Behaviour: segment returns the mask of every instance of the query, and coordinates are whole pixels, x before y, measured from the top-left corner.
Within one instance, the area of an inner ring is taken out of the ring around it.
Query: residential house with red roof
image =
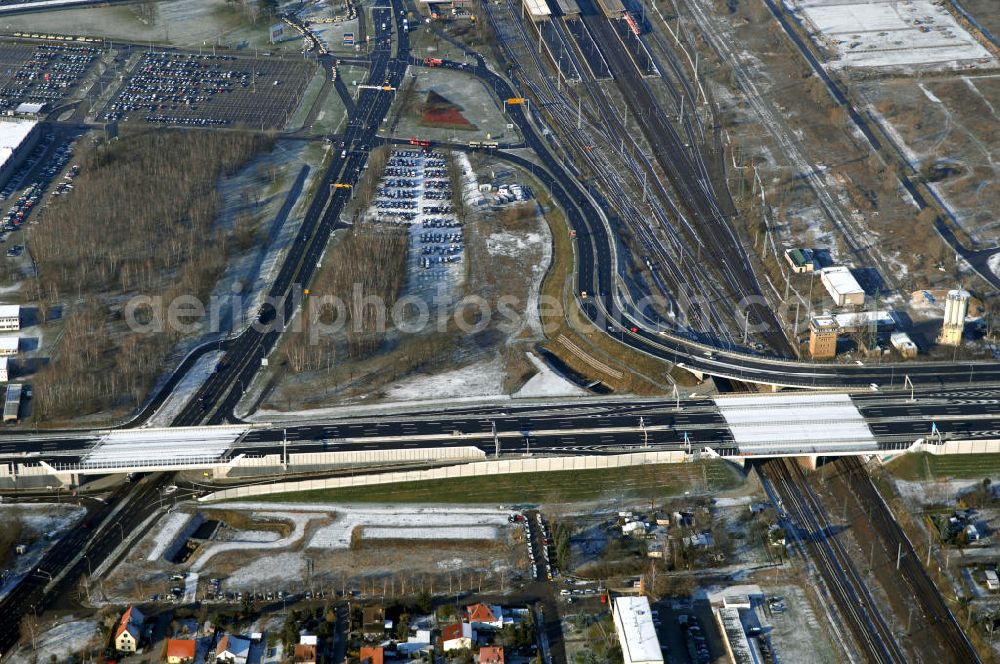
[[[139,645],[142,625],[144,621],[144,617],[140,610],[131,606],[125,611],[116,628],[114,641],[116,649],[120,652],[127,653],[135,653]]]
[[[442,650],[446,652],[453,650],[471,649],[475,638],[475,633],[472,625],[464,622],[460,622],[447,625],[442,628],[441,639]]]
[[[500,646],[483,646],[478,653],[478,664],[504,664],[504,649]]]
[[[166,658],[168,664],[185,664],[194,660],[196,652],[196,642],[191,639],[168,639],[166,647]]]
[[[475,629],[501,629],[503,626],[503,611],[501,607],[496,605],[488,605],[480,603],[466,607],[466,621],[472,625]]]
[[[365,646],[360,649],[359,656],[360,664],[384,664],[384,651],[383,647],[371,647]]]

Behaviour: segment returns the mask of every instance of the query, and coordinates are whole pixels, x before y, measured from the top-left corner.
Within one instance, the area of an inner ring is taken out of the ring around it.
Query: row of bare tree
[[[118,141],[87,146],[80,156],[81,171],[72,194],[52,201],[25,240],[37,269],[35,292],[43,305],[71,302],[62,335],[52,359],[34,378],[36,419],[43,422],[139,404],[162,368],[164,360],[182,333],[171,329],[153,333],[128,330],[122,320],[122,305],[133,295],[161,297],[166,304],[181,295],[193,295],[205,301],[237,243],[232,240],[233,231],[223,231],[214,225],[218,202],[218,182],[222,176],[233,173],[256,154],[272,147],[272,140],[265,135],[235,132],[156,130],[124,134]]]
[[[302,328],[290,334],[283,350],[292,372],[314,371],[329,366],[341,355],[352,358],[364,357],[378,349],[391,322],[390,310],[399,296],[405,281],[408,250],[408,238],[406,228],[361,222],[343,232],[329,265],[320,270],[310,291],[311,302],[304,308]],[[344,305],[342,309],[329,302],[322,303],[325,296],[333,296]],[[335,325],[342,333],[322,334],[317,331]],[[338,353],[336,344],[345,340],[344,349]]]

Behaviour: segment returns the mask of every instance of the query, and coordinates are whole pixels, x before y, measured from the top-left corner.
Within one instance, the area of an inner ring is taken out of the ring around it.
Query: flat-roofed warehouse
[[[622,596],[614,598],[614,622],[621,646],[624,664],[663,664],[663,657],[656,631],[652,618],[652,613],[648,599],[642,596]]]
[[[865,304],[865,292],[847,266],[833,266],[824,268],[820,271],[821,281],[828,291],[837,306],[860,306]]]
[[[6,330],[15,331],[20,329],[20,305],[0,305],[0,330]]]
[[[18,418],[22,393],[22,385],[16,383],[8,385],[3,410],[3,422],[16,422]]]
[[[11,175],[21,163],[37,142],[40,132],[38,123],[31,120],[0,120],[0,186],[4,185]]]
[[[537,22],[550,19],[552,12],[546,0],[522,0],[523,7],[532,20]]]
[[[19,347],[19,336],[6,336],[0,336],[0,356],[11,356],[17,354]]]

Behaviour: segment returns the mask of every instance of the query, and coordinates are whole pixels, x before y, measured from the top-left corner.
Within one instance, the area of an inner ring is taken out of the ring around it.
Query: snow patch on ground
[[[488,236],[486,240],[487,251],[494,256],[500,255],[515,258],[520,257],[526,251],[542,243],[543,239],[539,233],[515,234],[508,232],[498,232]]]
[[[166,550],[193,516],[184,512],[173,512],[167,518],[158,524],[159,528],[156,532],[152,544],[152,548],[147,557],[147,561],[154,561],[163,556]]]
[[[362,537],[366,539],[394,539],[417,540],[492,540],[500,537],[497,527],[479,526],[446,526],[424,527],[399,527],[367,526],[362,529]]]
[[[528,358],[539,372],[526,382],[514,395],[517,398],[563,396],[581,396],[589,394],[586,390],[572,383],[558,374],[533,354],[527,353]]]
[[[944,68],[974,65],[978,62],[987,66],[995,62],[990,52],[959,24],[948,10],[931,0],[911,0],[901,3],[896,0],[857,0],[853,2],[841,0],[794,0],[796,12],[817,29],[831,48],[840,53],[839,65],[851,67],[902,67],[918,65],[923,67]]]
[[[241,540],[237,541],[217,542],[207,547],[192,566],[191,570],[197,572],[203,569],[208,561],[218,554],[229,551],[257,551],[283,549],[298,543],[303,538],[306,525],[313,519],[328,515],[324,514],[307,514],[283,512],[255,512],[253,516],[293,522],[293,530],[285,537],[266,542]]]
[[[352,534],[356,528],[365,526],[365,534],[374,529],[377,534],[380,530],[413,533],[419,528],[429,533],[423,538],[440,539],[450,539],[454,537],[437,537],[436,533],[448,533],[457,528],[456,532],[478,527],[489,527],[494,532],[489,538],[496,538],[496,527],[507,523],[507,514],[492,508],[476,508],[456,507],[444,508],[426,507],[414,508],[405,506],[352,508],[337,506],[337,519],[334,523],[316,530],[306,548],[337,549],[349,548]]]
[[[996,275],[1000,276],[1000,253],[996,253],[991,256],[988,260],[988,266],[991,271]]]
[[[501,358],[497,356],[490,360],[476,363],[457,369],[434,375],[420,375],[400,381],[385,388],[385,400],[414,400],[423,399],[432,394],[439,398],[464,397],[477,397],[498,395],[502,393],[504,373]]]
[[[222,351],[211,351],[199,358],[183,378],[179,381],[174,389],[154,415],[152,415],[144,426],[149,427],[168,427],[213,372],[219,360],[226,354]]]
[[[305,561],[301,553],[287,552],[259,558],[247,565],[237,570],[226,579],[227,586],[241,588],[258,586],[261,582],[277,580],[281,581],[304,576],[305,566]]]
[[[941,104],[941,100],[922,83],[920,83],[919,87],[924,94],[930,101],[934,103]]]
[[[74,620],[70,618],[39,634],[37,638],[37,650],[33,651],[29,647],[15,653],[10,661],[17,664],[28,663],[33,661],[42,662],[47,662],[52,658],[58,661],[67,661],[73,653],[84,649],[92,639],[99,638],[99,626],[97,620]]]
[[[896,479],[894,482],[897,490],[901,497],[913,507],[919,507],[936,504],[952,504],[956,496],[976,484],[976,480],[949,480],[927,481],[911,481]]]
[[[25,554],[18,556],[14,567],[9,570],[0,589],[0,599],[6,596],[38,563],[49,548],[86,513],[85,509],[74,505],[65,505],[46,503],[32,504],[0,505],[0,524],[9,522],[15,518],[20,518],[25,534],[31,534],[37,538],[28,548]]]

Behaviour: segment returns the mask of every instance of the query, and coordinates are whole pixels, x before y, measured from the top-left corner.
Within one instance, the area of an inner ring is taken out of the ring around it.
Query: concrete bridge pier
[[[47,480],[54,480],[62,488],[70,489],[79,486],[80,482],[80,473],[58,471],[42,460],[39,465],[47,470]]]
[[[796,462],[804,469],[812,471],[816,470],[818,455],[806,455],[804,456],[799,456],[795,457]]]
[[[696,378],[699,382],[703,382],[705,378],[705,374],[701,371],[690,367],[681,363],[673,365],[676,367],[688,373]]]

